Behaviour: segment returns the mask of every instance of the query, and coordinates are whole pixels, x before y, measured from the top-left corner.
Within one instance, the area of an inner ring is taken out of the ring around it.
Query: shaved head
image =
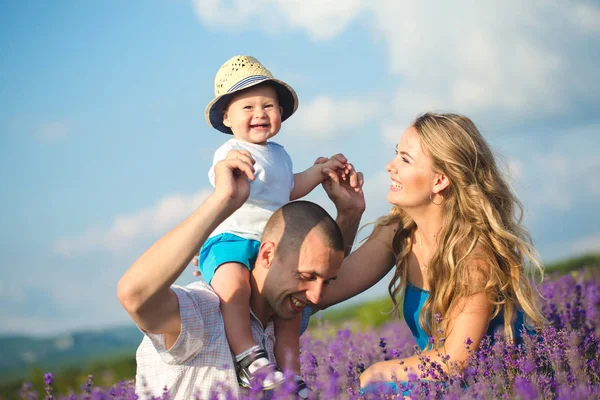
[[[332,250],[340,251],[344,251],[344,244],[341,230],[335,221],[323,208],[316,204],[308,201],[296,201],[288,203],[273,213],[266,225],[262,237],[262,241],[271,241],[277,244],[278,251],[288,251],[299,250],[301,245],[308,234],[315,228],[325,245]]]

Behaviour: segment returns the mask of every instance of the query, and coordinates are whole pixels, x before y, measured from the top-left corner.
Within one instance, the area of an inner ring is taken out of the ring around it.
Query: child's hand
[[[337,182],[344,182],[357,192],[360,192],[362,185],[362,174],[358,173],[354,170],[352,165],[343,154],[339,153],[330,158],[320,157],[315,160],[314,165],[322,165],[322,173],[328,178]],[[359,175],[361,179],[358,179]]]
[[[198,256],[195,256],[192,260],[192,264],[196,267],[198,267],[199,263],[198,258]],[[201,275],[200,271],[196,268],[193,272],[193,276],[198,277],[202,276]]]
[[[349,174],[352,169],[352,165],[348,163],[348,161],[343,154],[336,154],[330,158],[320,157],[315,161],[314,165],[319,165],[321,168],[321,172],[325,175],[325,179],[330,178],[335,179],[335,176],[342,180],[346,180]]]

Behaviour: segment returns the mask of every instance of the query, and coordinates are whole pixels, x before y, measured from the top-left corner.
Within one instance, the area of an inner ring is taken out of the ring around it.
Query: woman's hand
[[[315,161],[314,165],[324,164],[322,172],[329,177],[322,183],[322,185],[327,194],[336,207],[338,213],[343,213],[353,215],[362,215],[366,207],[362,187],[364,183],[364,177],[362,172],[357,172],[354,167],[343,154],[339,153],[330,158],[320,157]],[[330,160],[336,160],[344,165],[344,168],[336,170],[327,166]]]

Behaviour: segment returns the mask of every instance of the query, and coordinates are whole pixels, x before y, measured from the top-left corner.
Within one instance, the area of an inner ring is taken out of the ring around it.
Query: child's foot
[[[305,382],[301,376],[296,375],[294,379],[295,379],[296,385],[296,393],[299,399],[307,399],[308,397],[309,391],[307,386]]]
[[[238,362],[238,381],[241,386],[250,388],[253,379],[259,371],[268,374],[262,382],[262,386],[263,390],[270,390],[274,388],[279,384],[284,381],[284,376],[282,372],[275,364],[270,362],[268,359],[267,353],[261,349],[256,349],[252,351]]]

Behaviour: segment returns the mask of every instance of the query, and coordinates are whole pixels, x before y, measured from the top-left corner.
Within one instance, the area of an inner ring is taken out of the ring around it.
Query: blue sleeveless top
[[[404,300],[403,309],[404,317],[410,329],[417,344],[421,350],[425,349],[429,342],[429,338],[419,323],[419,317],[422,307],[429,296],[429,292],[408,282],[407,283]],[[513,327],[514,331],[515,343],[522,342],[521,331],[524,325],[524,311],[519,311]],[[486,335],[493,336],[495,331],[499,329],[503,332],[504,320],[502,312],[490,322]]]

